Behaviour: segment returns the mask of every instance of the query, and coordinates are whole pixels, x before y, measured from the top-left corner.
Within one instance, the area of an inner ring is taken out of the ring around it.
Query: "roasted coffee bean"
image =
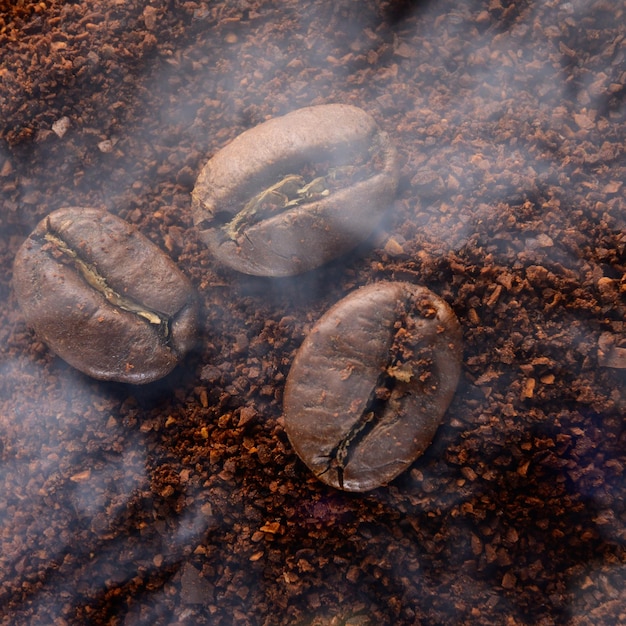
[[[397,155],[386,134],[380,130],[372,117],[357,107],[340,104],[331,104],[303,108],[266,122],[243,133],[213,156],[201,171],[192,194],[194,221],[204,241],[219,262],[243,273],[266,276],[290,276],[315,268],[347,252],[370,236],[392,201],[398,181]]]
[[[285,428],[290,441],[299,456],[320,480],[334,487],[349,491],[366,491],[387,483],[407,468],[430,444],[455,391],[460,373],[462,350],[461,330],[457,318],[445,301],[424,287],[402,282],[380,282],[362,288],[350,294],[330,309],[314,326],[296,355],[287,380],[284,399],[284,416]]]
[[[41,221],[19,250],[15,261],[13,281],[17,297],[27,322],[50,349],[71,365],[94,378],[139,384],[154,381],[169,373],[193,344],[196,336],[197,300],[193,287],[168,256],[130,225],[106,211],[90,208],[65,208],[53,212]]]

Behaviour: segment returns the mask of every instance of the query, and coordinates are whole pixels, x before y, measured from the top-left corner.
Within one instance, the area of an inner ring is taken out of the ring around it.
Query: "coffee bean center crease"
[[[106,279],[100,274],[95,266],[82,258],[78,251],[72,248],[54,228],[49,219],[46,224],[47,230],[43,238],[63,255],[70,259],[79,274],[88,284],[99,292],[109,303],[118,308],[136,315],[155,327],[160,338],[167,343],[170,335],[170,327],[171,319],[165,314],[151,310],[139,304],[132,299],[118,293],[108,285]]]
[[[359,446],[387,415],[389,402],[397,402],[398,398],[412,395],[405,384],[403,389],[396,389],[396,382],[408,383],[414,375],[412,368],[405,360],[408,355],[403,353],[402,344],[402,338],[406,335],[408,318],[406,308],[409,303],[405,302],[399,305],[399,320],[394,327],[394,332],[390,334],[388,358],[371,392],[360,416],[345,435],[333,449],[328,456],[329,461],[326,468],[318,474],[318,478],[333,468],[336,473],[339,485],[343,490],[343,473]],[[396,415],[396,419],[400,419],[400,415]]]

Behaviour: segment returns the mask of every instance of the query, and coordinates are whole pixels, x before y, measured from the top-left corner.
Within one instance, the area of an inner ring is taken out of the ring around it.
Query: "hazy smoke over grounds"
[[[522,258],[525,270],[514,270],[532,283],[534,265],[560,264],[578,276],[604,272],[584,249],[580,223],[592,227],[597,214],[594,195],[582,206],[572,206],[567,238],[557,241],[550,233],[563,217],[553,209],[568,206],[574,188],[608,189],[602,199],[618,233],[623,227],[623,187],[611,177],[611,164],[623,159],[623,145],[614,129],[623,118],[623,39],[594,39],[585,31],[609,25],[613,6],[580,2],[522,3],[446,3],[388,3],[381,11],[364,2],[309,3],[283,7],[234,2],[217,15],[208,2],[181,16],[167,2],[135,3],[132,15],[114,25],[115,12],[125,3],[99,3],[96,8],[104,13],[113,5],[118,7],[102,25],[99,45],[89,49],[57,46],[52,59],[66,58],[74,66],[59,81],[58,106],[47,108],[25,86],[23,102],[42,107],[26,134],[21,134],[29,116],[12,111],[2,136],[18,143],[0,148],[0,179],[3,201],[1,254],[7,268],[22,238],[42,215],[67,203],[104,206],[144,228],[160,246],[183,258],[190,220],[186,216],[195,175],[208,157],[247,128],[298,107],[334,101],[339,91],[343,101],[366,108],[392,137],[404,159],[401,189],[381,235],[382,243],[408,215],[417,234],[406,250],[422,277],[447,288],[435,273],[436,260],[417,257],[419,241],[439,242],[442,256],[490,246],[501,260]],[[2,324],[2,397],[0,467],[0,523],[5,536],[30,516],[32,543],[1,550],[1,569],[9,580],[0,601],[18,601],[21,583],[37,581],[58,567],[34,602],[37,615],[65,615],[82,601],[62,577],[81,567],[71,559],[92,551],[98,555],[80,574],[88,594],[133,578],[138,552],[147,569],[173,568],[206,532],[229,532],[234,510],[243,511],[246,504],[236,500],[226,522],[193,504],[194,487],[181,493],[173,477],[168,483],[147,460],[156,456],[149,431],[136,426],[161,408],[156,400],[122,410],[122,392],[86,380],[58,364],[13,321]],[[573,312],[546,325],[545,345],[566,329],[579,359],[593,352],[598,332]],[[143,46],[145,65],[132,68],[137,82],[121,83],[106,71],[106,57],[118,59],[132,45]],[[216,342],[216,377],[221,376],[219,342],[251,332],[236,320],[215,318],[207,321],[207,337]],[[134,507],[158,511],[145,533],[125,541],[108,534],[135,513]],[[171,25],[189,28],[172,49],[154,57],[156,43],[135,33],[145,25],[156,40],[169,38]],[[0,277],[1,317],[12,320],[16,304],[10,296],[9,276]],[[154,530],[172,510],[167,495],[172,488],[180,508],[161,536]],[[499,223],[498,206],[518,206],[515,224]],[[285,302],[282,290],[257,289],[254,295]],[[186,399],[171,399],[173,418],[183,420]],[[63,535],[47,533],[48,521],[65,521]],[[308,283],[322,296],[331,286],[311,276]],[[86,528],[93,543],[76,547],[76,536]],[[260,583],[255,569],[244,572],[250,588]],[[520,373],[506,370],[501,380],[516,384]],[[499,277],[500,297],[507,298],[508,277]],[[55,123],[67,116],[69,127],[61,136]],[[100,570],[99,565],[118,560],[118,571]],[[94,91],[111,105],[99,111]],[[417,16],[416,21],[388,20],[393,15]],[[182,266],[196,278],[207,269]],[[43,163],[49,179],[32,175]],[[109,424],[105,441],[99,438],[102,424]],[[33,379],[40,391],[37,397],[30,395]],[[52,562],[37,563],[38,550]],[[118,422],[120,412],[137,422]],[[445,501],[440,508],[450,510],[457,502]],[[43,368],[54,375],[52,383],[42,374]],[[433,594],[440,583],[427,580]],[[71,25],[71,5],[63,8]],[[130,121],[144,107],[140,122]],[[28,23],[45,23],[45,14]],[[240,561],[250,567],[242,547]],[[622,569],[609,574],[619,581]],[[488,592],[488,582],[474,593]],[[513,386],[508,399],[520,395]],[[594,490],[585,494],[593,504]]]
[[[540,184],[546,168],[563,158],[558,154],[559,132],[578,132],[568,126],[572,116],[590,130],[594,123],[590,111],[601,112],[611,105],[611,85],[618,84],[619,66],[586,69],[576,53],[577,42],[567,40],[567,20],[585,20],[586,3],[564,3],[552,14],[553,24],[535,19],[543,5],[515,6],[491,13],[481,10],[481,2],[454,5],[433,24],[427,15],[438,7],[416,4],[418,32],[410,34],[413,45],[407,44],[401,21],[392,28],[380,28],[380,12],[350,3],[273,10],[248,3],[238,9],[245,19],[215,26],[215,15],[201,7],[186,17],[192,42],[159,64],[146,52],[146,64],[137,74],[146,88],[125,87],[112,111],[148,109],[144,127],[128,127],[117,113],[109,119],[75,114],[89,105],[89,98],[66,87],[70,133],[59,140],[51,130],[55,120],[41,121],[38,128],[42,161],[48,150],[52,181],[22,180],[18,199],[55,208],[68,201],[66,189],[55,190],[73,168],[79,184],[76,197],[118,211],[130,202],[142,210],[142,196],[159,176],[159,167],[165,160],[178,166],[183,179],[190,183],[204,160],[244,129],[298,107],[328,101],[341,83],[346,101],[366,107],[392,135],[401,151],[405,148],[401,128],[386,127],[399,115],[423,121],[423,135],[407,155],[406,173],[413,176],[413,191],[426,202],[438,199],[437,195],[488,193],[485,201],[504,200],[519,180],[502,180],[498,170],[519,171],[534,184]],[[166,28],[171,14],[162,6],[152,4],[149,21],[157,35]],[[154,159],[154,169],[142,172],[128,157],[139,144]],[[269,42],[258,40],[258,24],[273,20],[282,23]],[[541,152],[524,140],[539,126],[546,131],[546,144]],[[407,94],[402,85],[403,73],[414,78],[417,69],[419,92]],[[529,57],[536,72],[533,81],[519,81],[521,63],[527,78]],[[130,29],[146,19],[138,12],[119,24]],[[172,95],[189,94],[189,101],[201,105],[173,105]],[[206,41],[207,58],[196,58],[195,47],[200,38]],[[373,80],[364,85],[361,75],[376,66]],[[251,59],[255,59],[255,72],[239,78]],[[476,142],[482,137],[491,138],[495,128],[503,141]],[[337,26],[334,40],[325,36],[329,23]],[[111,152],[103,152],[97,147],[104,141],[112,141]],[[447,84],[440,78],[452,69],[455,81]],[[592,84],[596,99],[588,102],[587,84]],[[389,89],[388,75],[398,76]],[[108,36],[119,46],[116,39],[117,29]],[[58,158],[65,142],[69,148]],[[456,36],[440,37],[441,31]],[[102,93],[113,93],[106,85]],[[372,101],[370,92],[380,94]],[[602,42],[608,49],[614,42]],[[496,28],[491,21],[500,18]]]
[[[3,396],[16,397],[15,412],[1,421],[0,480],[3,486],[3,495],[0,501],[0,531],[4,537],[0,563],[4,579],[0,597],[0,617],[19,600],[22,584],[32,584],[33,598],[13,618],[46,623],[63,615],[69,618],[77,606],[67,600],[85,594],[96,596],[113,585],[125,585],[136,575],[138,559],[147,572],[167,571],[216,524],[210,507],[198,502],[177,511],[172,495],[193,500],[195,493],[189,488],[181,489],[176,479],[165,483],[159,473],[159,453],[146,437],[147,429],[132,430],[127,416],[135,414],[145,420],[149,418],[137,409],[126,412],[125,424],[119,421],[121,387],[96,384],[61,364],[55,373],[72,383],[68,392],[50,388],[35,400],[18,400],[26,397],[33,379],[40,381],[43,389],[49,384],[41,373],[41,363],[20,359],[6,362],[1,371]],[[149,524],[142,533],[137,531],[136,520],[145,510],[160,515],[163,527],[159,532]],[[44,575],[45,584],[37,582]],[[28,541],[21,540],[25,531]]]
[[[615,85],[619,85],[619,63],[602,68],[586,67],[576,51],[590,42],[569,41],[563,23],[593,19],[584,13],[585,4],[564,3],[553,15],[554,23],[536,20],[542,5],[508,9],[510,27],[499,32],[490,27],[489,16],[478,12],[479,3],[453,7],[436,25],[457,37],[440,38],[427,19],[428,6],[413,37],[414,47],[400,41],[401,25],[396,26],[398,33],[378,27],[379,14],[337,7],[319,12],[315,5],[296,11],[260,12],[260,21],[276,19],[284,25],[269,42],[258,40],[255,20],[225,26],[208,46],[213,58],[207,63],[182,53],[154,76],[159,82],[149,82],[150,106],[161,103],[156,125],[152,116],[146,117],[146,126],[126,131],[116,144],[108,164],[116,166],[110,180],[100,174],[100,163],[84,175],[83,190],[99,189],[98,197],[113,211],[129,197],[141,208],[141,190],[149,186],[162,161],[178,164],[183,177],[192,180],[204,160],[244,129],[298,107],[328,101],[339,83],[346,89],[345,100],[367,108],[390,134],[406,158],[405,174],[411,177],[410,199],[419,198],[416,219],[421,220],[419,208],[438,207],[442,201],[460,211],[470,195],[488,206],[495,202],[523,203],[528,198],[537,205],[553,199],[544,197],[544,187],[557,182],[567,194],[572,164],[559,150],[563,138],[575,133],[600,148],[603,128],[595,126],[594,117],[616,106]],[[156,172],[141,172],[123,159],[139,142],[153,155]],[[392,124],[397,117],[421,121],[423,136],[412,142],[404,141],[401,128]],[[203,96],[200,108],[171,106],[171,84],[188,93],[191,103]],[[418,92],[404,94],[402,77],[417,71]],[[372,83],[363,84],[360,76],[373,65],[377,69]],[[321,36],[329,22],[336,25],[337,35],[333,40]],[[241,79],[242,71],[254,58],[255,71]],[[453,68],[455,83],[444,83],[440,78]],[[380,94],[372,101],[370,94],[380,76]],[[576,173],[583,179],[591,175],[588,165]],[[398,77],[387,91],[390,72]],[[213,93],[217,91],[228,98],[216,100]],[[535,73],[529,81],[528,60]],[[460,248],[463,240],[447,242]],[[341,60],[355,50],[348,62]],[[614,42],[604,42],[608,51]],[[166,190],[170,180],[160,184]]]

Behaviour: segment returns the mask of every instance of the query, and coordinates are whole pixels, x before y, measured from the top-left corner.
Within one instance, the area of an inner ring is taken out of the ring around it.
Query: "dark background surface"
[[[626,426],[626,253],[624,178],[626,19],[624,1],[445,1],[231,2],[110,0],[28,2],[0,2],[0,614],[3,624],[615,624],[626,621]],[[287,442],[281,418],[283,386],[294,355],[309,329],[327,308],[356,287],[383,279],[403,279],[425,285],[449,301],[463,326],[465,349],[462,382],[430,449],[390,486],[360,495],[335,491],[313,478]],[[267,280],[241,276],[216,266],[191,228],[190,191],[203,164],[214,152],[247,128],[298,107],[329,102],[352,103],[370,112],[398,146],[402,167],[399,191],[378,232],[359,249],[332,264],[294,280]],[[12,257],[42,216],[67,205],[104,207],[134,224],[175,260],[202,294],[202,332],[196,349],[176,372],[158,383],[140,388],[91,381],[56,358],[27,330],[11,289]]]

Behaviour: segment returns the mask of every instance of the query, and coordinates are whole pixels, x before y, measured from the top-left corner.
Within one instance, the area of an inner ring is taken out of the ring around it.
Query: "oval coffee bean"
[[[370,236],[394,196],[398,180],[397,155],[386,134],[381,131],[372,117],[357,107],[340,104],[331,104],[303,108],[266,122],[241,134],[212,157],[201,171],[192,194],[194,221],[204,242],[220,262],[243,273],[267,276],[290,276],[315,268],[350,250]]]
[[[197,300],[192,285],[169,258],[155,245],[124,221],[106,211],[89,208],[63,208],[52,213],[41,221],[19,250],[15,261],[13,281],[17,297],[28,324],[50,349],[71,365],[94,378],[137,384],[151,382],[168,374],[193,344],[196,336]]]
[[[284,401],[285,428],[290,441],[299,456],[319,479],[331,486],[349,491],[366,491],[387,483],[407,468],[429,445],[454,394],[460,373],[462,350],[461,330],[457,318],[445,301],[424,287],[401,282],[379,282],[357,290],[332,307],[316,324],[299,349],[287,379]]]

